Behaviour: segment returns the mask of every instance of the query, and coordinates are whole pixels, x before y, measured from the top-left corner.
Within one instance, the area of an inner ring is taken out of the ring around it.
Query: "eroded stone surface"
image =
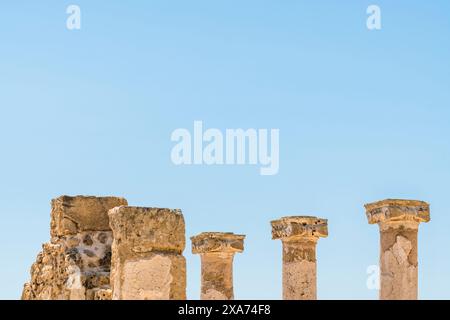
[[[317,263],[305,260],[300,260],[300,261],[284,263],[283,266],[283,282],[284,294],[283,298],[286,300],[314,300],[317,298],[316,287],[316,264]]]
[[[235,252],[243,252],[245,235],[237,235],[232,233],[216,232],[205,232],[191,238],[192,244],[192,253],[201,255],[201,300],[230,300],[234,299],[233,284],[233,260]]]
[[[417,249],[417,242],[418,222],[415,225],[407,227],[399,227],[397,226],[390,228],[385,227],[381,232],[381,255],[380,259],[381,277],[380,298],[384,300],[415,300],[418,296],[418,272]]]
[[[109,214],[111,227],[114,232],[114,236],[115,242],[121,244],[119,249],[126,248],[122,254],[128,252],[132,257],[136,254],[154,251],[171,251],[177,253],[181,253],[185,247],[185,225],[183,216],[181,210],[175,209],[150,208],[140,207],[121,206],[110,210]]]
[[[181,300],[186,299],[186,264],[185,259],[182,255],[185,245],[185,226],[183,217],[180,210],[153,208],[131,207],[121,206],[109,211],[110,223],[114,236],[112,248],[112,264],[111,273],[112,299],[141,300]]]
[[[233,233],[213,232],[205,232],[191,238],[192,244],[192,252],[195,254],[201,253],[220,252],[242,252],[244,248],[243,247],[245,236],[243,235],[237,235]]]
[[[293,217],[286,217],[271,222],[273,239],[281,239],[283,246],[283,299],[288,300],[313,300],[317,299],[316,268],[316,245],[319,238],[328,236],[328,229],[327,220],[315,217],[301,216],[295,216]]]
[[[385,300],[414,300],[418,298],[418,273],[417,240],[418,227],[420,222],[428,222],[430,219],[429,208],[428,204],[422,201],[410,200],[394,200],[388,199],[371,204],[365,205],[367,215],[369,223],[378,223],[380,230],[381,245],[380,252],[380,299]]]
[[[108,289],[110,280],[112,232],[108,226],[108,222],[101,219],[108,220],[107,211],[112,205],[126,203],[125,199],[112,197],[74,197],[62,196],[52,201],[51,242],[44,244],[42,250],[37,257],[31,268],[31,281],[25,285],[22,295],[23,300],[78,300],[93,299],[95,291]],[[67,221],[77,222],[72,224]],[[72,228],[67,226],[77,226]]]
[[[316,250],[317,238],[311,237],[307,237],[300,239],[296,238],[283,240],[283,299],[288,300],[314,300],[317,298],[316,279]]]
[[[411,200],[389,199],[365,205],[367,218],[370,224],[373,224],[385,221],[405,221],[428,222],[430,219],[429,204],[423,201]]]
[[[112,290],[110,289],[103,289],[97,288],[93,290],[93,293],[92,300],[112,300]]]
[[[293,263],[304,260],[312,262],[316,262],[316,250],[317,238],[310,237],[306,237],[302,239],[293,238],[293,239],[288,238],[283,241],[283,263]]]
[[[32,296],[31,288],[31,284],[29,283],[25,283],[23,289],[21,297],[21,300],[31,300]]]
[[[201,300],[213,300],[217,299],[226,300],[230,300],[234,299],[233,280],[233,253],[203,253],[201,256]]]
[[[100,232],[84,232],[78,235],[71,236],[68,238],[62,237],[55,243],[48,243],[43,245],[43,250],[37,257],[36,262],[32,265],[31,272],[31,280],[24,291],[23,298],[33,300],[82,300],[86,299],[86,290],[98,287],[109,286],[109,275],[111,260],[111,253],[112,231]],[[93,239],[92,243],[88,244],[82,242],[87,236]],[[103,243],[97,239],[102,239]],[[81,241],[72,241],[76,239]]]
[[[176,288],[183,284],[177,282],[177,280],[184,279],[185,267],[185,258],[179,255],[169,254],[165,255],[161,254],[152,254],[150,257],[133,261],[125,261],[122,268],[115,276],[121,279],[117,282],[121,291],[115,289],[113,299],[123,299],[127,300],[131,299],[144,300],[167,300],[184,298],[182,292]]]
[[[271,222],[272,228],[272,239],[281,239],[291,237],[328,237],[328,228],[327,221],[328,220],[310,216],[291,216],[289,217],[284,217],[280,219]]]
[[[127,201],[123,198],[115,197],[74,196],[62,196],[52,200],[51,204],[52,208],[51,213],[51,236],[55,237],[71,235],[86,231],[110,231],[108,215],[109,210],[117,206],[127,205]]]
[[[382,256],[381,279],[381,283],[382,299],[402,299],[413,300],[417,299],[417,278],[418,276],[417,263],[410,264],[411,253],[414,245],[407,239],[399,235],[394,245],[389,249],[383,252]]]
[[[202,292],[201,300],[231,300],[233,299],[229,297],[231,296],[228,296],[221,292],[213,289],[209,289],[205,291],[207,292]]]

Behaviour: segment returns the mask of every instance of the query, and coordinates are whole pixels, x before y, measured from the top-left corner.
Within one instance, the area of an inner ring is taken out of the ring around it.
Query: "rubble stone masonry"
[[[111,262],[111,246],[113,239],[107,215],[108,210],[114,207],[128,204],[124,198],[111,197],[62,196],[52,201],[50,234],[51,238],[50,242],[43,245],[42,250],[37,257],[31,268],[31,280],[23,286],[22,300],[72,300],[99,299],[107,296],[99,294],[100,290],[109,290],[109,277]]]

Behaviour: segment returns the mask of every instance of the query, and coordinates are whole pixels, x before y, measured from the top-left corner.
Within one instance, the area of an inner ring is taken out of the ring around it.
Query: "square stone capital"
[[[317,239],[321,237],[328,237],[328,224],[326,219],[319,218],[312,216],[291,216],[289,217],[284,217],[278,220],[271,221],[272,229],[272,239],[278,239],[301,238],[313,238]]]
[[[192,253],[196,254],[209,253],[231,253],[242,252],[244,249],[244,243],[245,235],[238,235],[233,233],[217,232],[205,232],[198,235],[191,237],[192,247]]]
[[[388,199],[364,205],[367,213],[366,214],[369,224],[373,224],[383,222],[392,222],[411,221],[420,223],[421,222],[426,222],[430,221],[430,215],[429,204],[423,201],[413,200]]]
[[[109,211],[110,225],[113,231],[114,241],[117,246],[129,248],[123,251],[138,253],[142,253],[160,251],[167,252],[182,253],[185,247],[185,224],[183,216],[180,209],[153,208],[124,206],[114,208]]]
[[[118,206],[127,205],[127,201],[123,198],[117,197],[73,196],[63,195],[51,201],[51,236],[55,237],[71,235],[86,231],[110,231],[108,214],[108,210]]]

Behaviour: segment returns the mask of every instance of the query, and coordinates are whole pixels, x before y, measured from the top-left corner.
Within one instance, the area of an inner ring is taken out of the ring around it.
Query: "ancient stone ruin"
[[[127,201],[123,198],[111,197],[76,197],[62,196],[51,201],[50,242],[43,245],[42,250],[38,255],[36,261],[31,268],[31,281],[24,286],[22,299],[31,300],[45,300],[52,299],[65,300],[104,299],[110,297],[111,246],[113,239],[112,232],[109,226],[108,210],[118,206],[127,205]]]
[[[127,200],[119,197],[62,196],[51,201],[50,241],[44,244],[31,268],[31,280],[23,286],[22,300],[186,300],[186,261],[183,254],[186,245],[185,222],[180,210],[128,206]],[[425,202],[412,200],[385,200],[365,205],[367,218],[370,224],[379,224],[381,240],[380,264],[381,274],[380,300],[413,300],[418,298],[417,234],[419,223],[430,221],[429,205]],[[317,300],[317,271],[316,246],[319,238],[328,236],[328,223],[326,219],[309,216],[291,216],[272,221],[272,239],[281,239],[283,248],[282,270],[283,300]],[[244,235],[222,232],[205,232],[191,238],[193,253],[201,256],[201,300],[234,300],[233,277],[233,261],[235,253],[244,251]]]
[[[234,299],[233,284],[233,262],[234,254],[238,252],[242,252],[244,248],[244,235],[236,235],[232,233],[206,232],[191,238],[192,244],[192,253],[201,255],[201,300],[230,300]]]
[[[186,299],[186,261],[182,254],[185,247],[185,222],[180,210],[120,206],[109,211],[110,223],[113,233],[111,276],[112,300],[119,300],[181,300]]]
[[[418,249],[417,240],[418,228],[420,222],[426,222],[430,221],[429,205],[423,201],[400,200],[385,200],[365,205],[368,220],[370,224],[378,223],[380,230],[381,243],[380,254],[380,299],[385,300],[414,300],[418,298],[418,260],[417,253]]]
[[[308,216],[296,216],[292,217],[286,217],[271,222],[272,226],[272,235],[273,239],[281,239],[283,247],[283,273],[282,277],[283,289],[283,299],[288,300],[314,300],[317,298],[316,279],[316,245],[319,238],[328,236],[328,229],[327,220]]]

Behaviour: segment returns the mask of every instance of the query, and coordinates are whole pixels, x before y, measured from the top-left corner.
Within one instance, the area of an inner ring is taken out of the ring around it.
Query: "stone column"
[[[429,206],[426,202],[411,200],[393,200],[389,199],[365,205],[367,218],[370,224],[378,223],[380,230],[381,249],[380,254],[380,299],[385,300],[414,300],[418,298],[418,280],[417,239],[418,227],[420,222],[428,222],[430,219]]]
[[[245,235],[238,235],[231,233],[208,232],[197,235],[191,238],[192,244],[192,253],[201,255],[201,300],[234,300],[233,285],[233,260],[235,252],[242,252]]]
[[[123,206],[109,210],[110,224],[113,234],[111,276],[112,300],[186,300],[186,263],[182,253],[185,247],[185,222],[180,210]]]
[[[271,222],[273,239],[281,239],[283,246],[283,300],[313,300],[317,299],[316,268],[316,245],[319,238],[328,236],[327,220],[308,216],[295,216],[291,217],[286,217]]]

